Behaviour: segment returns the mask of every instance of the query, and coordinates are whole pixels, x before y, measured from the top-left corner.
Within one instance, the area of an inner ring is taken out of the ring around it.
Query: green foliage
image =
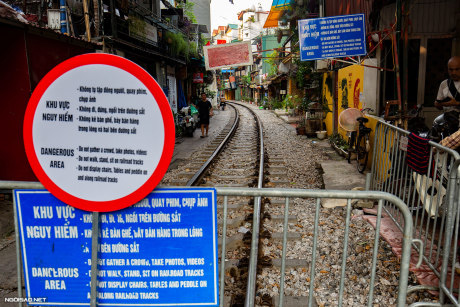
[[[273,76],[277,75],[278,71],[278,60],[279,54],[276,50],[269,54],[268,53],[268,57],[265,61],[269,66],[268,76]]]
[[[270,109],[283,109],[284,107],[284,103],[276,98],[272,97],[268,102]]]
[[[141,38],[144,42],[146,39],[146,30],[145,32],[146,25],[145,20],[141,19],[134,15],[129,15],[129,20],[128,18],[129,26],[129,32]]]
[[[300,104],[299,105],[299,110],[303,112],[306,112],[308,110],[309,106],[309,105],[311,102],[309,98],[305,95],[301,100]]]
[[[191,23],[197,23],[196,17],[195,16],[193,12],[193,10],[195,3],[191,2],[179,1],[179,3],[177,6],[177,8],[179,8],[183,9],[185,17],[186,15],[187,17]]]
[[[344,150],[348,150],[348,142],[345,140],[344,139],[341,134],[335,133],[333,133],[329,138],[330,143],[336,144],[335,145],[339,148],[340,148]]]
[[[181,33],[175,33],[168,31],[167,31],[165,35],[166,42],[170,45],[170,49],[172,54],[177,56],[178,55],[186,56],[187,55],[189,46],[185,40],[185,39]]]
[[[215,97],[216,93],[216,91],[212,91],[208,89],[210,88],[206,88],[205,91],[207,97],[211,99],[213,99]]]
[[[248,75],[242,76],[241,79],[244,86],[248,86],[251,82],[251,77],[248,73]]]
[[[313,70],[313,62],[311,61],[300,61],[300,59],[297,59],[293,62],[296,64],[297,68],[296,72],[294,78],[295,76],[296,83],[298,88],[304,88],[307,86],[308,82],[307,83],[307,78],[310,79],[312,78]]]
[[[292,109],[299,105],[300,101],[300,99],[298,95],[286,95],[283,100],[282,102],[283,104],[283,108],[286,109]]]
[[[190,42],[190,44],[188,44],[188,51],[187,58],[192,57],[198,57],[197,45],[196,42]]]

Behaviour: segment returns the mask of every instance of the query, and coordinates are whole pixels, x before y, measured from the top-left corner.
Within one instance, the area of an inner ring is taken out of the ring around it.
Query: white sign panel
[[[27,156],[34,172],[47,189],[63,201],[80,209],[96,211],[111,211],[131,205],[153,190],[168,168],[174,144],[174,124],[168,103],[161,89],[151,76],[136,64],[118,56],[103,54],[87,54],[70,59],[62,63],[45,76],[35,90],[29,102],[24,124],[24,137]]]

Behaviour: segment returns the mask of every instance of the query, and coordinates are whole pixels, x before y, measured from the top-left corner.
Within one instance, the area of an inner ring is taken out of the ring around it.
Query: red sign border
[[[39,180],[44,186],[48,190],[56,197],[65,203],[74,207],[87,211],[107,212],[119,210],[130,206],[139,201],[154,190],[165,174],[169,166],[173,154],[175,141],[175,125],[171,109],[168,101],[161,88],[155,80],[142,68],[136,64],[122,57],[110,54],[98,53],[92,53],[75,56],[59,64],[46,74],[36,87],[31,96],[25,112],[23,127],[23,136],[26,155],[33,171]],[[38,105],[44,93],[53,82],[62,75],[71,70],[79,67],[97,64],[113,66],[123,70],[131,74],[144,84],[154,97],[162,115],[165,133],[163,151],[157,166],[152,174],[141,187],[132,193],[117,199],[106,201],[98,201],[86,200],[73,195],[63,190],[55,183],[50,179],[40,164],[35,151],[33,140],[33,122]]]

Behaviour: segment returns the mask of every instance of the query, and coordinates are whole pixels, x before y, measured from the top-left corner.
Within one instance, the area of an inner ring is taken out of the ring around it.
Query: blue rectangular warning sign
[[[305,61],[332,58],[336,58],[362,55],[366,55],[366,44],[365,33],[364,14],[355,14],[353,15],[348,15],[319,18],[315,18],[298,21],[300,52],[301,61]]]
[[[135,205],[119,211],[101,214],[98,255],[97,305],[115,306],[163,306],[167,305],[182,306],[218,306],[217,235],[216,190],[211,188],[159,188]],[[27,298],[42,298],[47,301],[28,304],[53,306],[90,304],[92,214],[66,205],[44,190],[15,190],[15,194]]]

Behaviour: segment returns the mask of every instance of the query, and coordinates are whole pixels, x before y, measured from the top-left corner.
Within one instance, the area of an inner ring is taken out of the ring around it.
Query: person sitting
[[[436,99],[434,104],[436,108],[443,111],[444,120],[450,124],[449,130],[449,134],[457,131],[459,127],[460,105],[460,56],[454,56],[449,59],[448,64],[448,70],[449,78],[441,82]]]

